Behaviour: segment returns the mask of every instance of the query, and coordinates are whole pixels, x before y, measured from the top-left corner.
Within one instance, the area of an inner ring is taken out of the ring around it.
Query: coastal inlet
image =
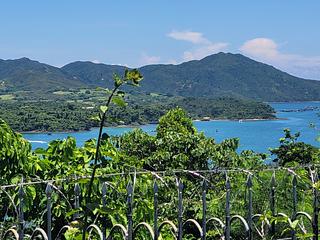
[[[320,102],[298,102],[296,103],[271,103],[271,105],[277,112],[278,120],[241,121],[230,121],[226,120],[208,121],[198,121],[194,122],[197,129],[204,132],[206,136],[213,137],[218,143],[227,138],[240,138],[240,144],[239,151],[248,149],[260,152],[268,152],[269,147],[273,148],[279,146],[279,138],[283,137],[283,129],[288,128],[293,132],[301,132],[301,136],[298,140],[317,146],[320,144],[316,139],[320,133],[320,118],[318,115],[318,110],[320,107]],[[96,137],[98,129],[95,128],[89,131],[65,133],[51,133],[50,135],[46,133],[29,133],[23,134],[25,138],[29,140],[32,144],[33,149],[40,147],[45,148],[49,142],[55,139],[62,139],[71,136],[75,137],[79,146],[83,145],[86,140]],[[110,127],[105,130],[110,135],[120,135],[133,129],[130,127]],[[150,134],[155,134],[156,124],[140,125],[140,128]],[[306,108],[315,110],[303,111],[298,110]]]

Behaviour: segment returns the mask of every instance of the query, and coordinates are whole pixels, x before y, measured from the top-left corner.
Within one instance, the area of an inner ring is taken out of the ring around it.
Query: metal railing
[[[144,222],[134,223],[133,215],[134,189],[133,183],[130,180],[126,187],[127,225],[115,224],[107,233],[106,216],[103,215],[101,223],[93,223],[86,228],[87,238],[91,239],[94,234],[96,239],[107,240],[112,240],[114,232],[121,233],[123,239],[129,240],[138,239],[137,233],[143,230],[148,235],[150,239],[158,240],[165,227],[170,228],[174,239],[182,240],[186,226],[193,226],[195,236],[202,240],[206,240],[208,237],[209,226],[213,225],[220,230],[220,239],[228,240],[232,239],[232,226],[235,222],[242,226],[245,239],[254,240],[254,234],[261,239],[266,239],[275,235],[277,231],[277,221],[268,221],[268,219],[263,220],[263,224],[259,230],[255,224],[263,218],[263,213],[254,213],[253,204],[253,173],[247,172],[247,179],[245,183],[246,191],[246,214],[242,216],[238,214],[231,214],[231,194],[233,190],[228,175],[228,171],[224,170],[218,174],[224,174],[225,180],[225,220],[216,216],[208,216],[207,212],[208,208],[207,204],[208,182],[206,178],[203,178],[201,189],[201,197],[202,219],[190,218],[186,219],[183,214],[184,208],[183,200],[184,184],[180,178],[177,185],[177,214],[176,219],[170,220],[159,221],[159,188],[157,178],[154,178],[153,191],[153,223]],[[56,236],[52,236],[52,195],[53,191],[58,191],[61,196],[65,197],[58,187],[51,181],[40,181],[33,184],[42,184],[46,183],[45,193],[46,199],[46,227],[36,227],[31,234],[25,234],[25,228],[24,209],[25,193],[24,188],[33,183],[21,183],[18,185],[18,204],[16,204],[14,199],[6,189],[15,187],[15,185],[6,186],[2,186],[1,190],[8,198],[14,209],[17,220],[15,225],[3,232],[1,239],[41,239],[50,240],[63,238],[63,233],[72,227],[69,224],[62,227]],[[272,217],[282,217],[288,219],[289,226],[298,218],[302,219],[312,226],[312,235],[309,239],[318,239],[319,235],[318,216],[319,212],[318,199],[318,191],[315,184],[309,187],[312,191],[313,201],[312,212],[308,213],[303,211],[299,211],[297,194],[298,176],[291,170],[292,180],[291,186],[287,186],[292,191],[292,210],[290,214],[281,213],[276,211],[276,176],[274,172],[271,177],[269,190],[270,210]],[[69,207],[75,210],[80,210],[81,191],[79,183],[74,183],[74,190],[73,205],[67,198]],[[108,185],[103,181],[101,191],[101,203],[104,208],[108,205],[107,201]],[[290,237],[281,239],[297,239],[296,228],[291,228]],[[317,175],[317,171],[311,171],[311,177],[312,183],[317,183],[318,179]],[[73,215],[74,220],[79,219],[79,211],[75,211]],[[201,171],[188,172],[199,177]],[[217,174],[217,171],[210,171],[206,174]]]

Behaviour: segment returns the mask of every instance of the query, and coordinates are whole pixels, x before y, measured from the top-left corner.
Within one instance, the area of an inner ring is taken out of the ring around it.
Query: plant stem
[[[92,191],[93,182],[94,180],[97,167],[98,159],[100,159],[100,155],[99,153],[101,142],[102,133],[104,125],[105,120],[106,118],[106,114],[108,110],[106,110],[103,114],[100,123],[99,131],[96,149],[94,164],[92,173],[90,179],[89,185],[88,187],[88,191],[85,202],[85,207],[84,226],[83,230],[82,239],[85,240],[85,235],[87,226],[88,214],[89,213],[87,205],[89,202],[91,197]],[[115,93],[121,85],[119,85],[114,88],[107,101],[106,105],[108,108],[110,104],[113,96],[114,96]]]

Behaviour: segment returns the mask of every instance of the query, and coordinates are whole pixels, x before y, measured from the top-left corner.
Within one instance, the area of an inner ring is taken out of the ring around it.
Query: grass
[[[53,92],[53,94],[58,95],[65,95],[72,94],[72,92],[68,91],[55,91],[57,92]]]
[[[0,95],[0,100],[6,100],[4,101],[8,100],[12,100],[16,97],[12,94],[7,94],[5,95]]]

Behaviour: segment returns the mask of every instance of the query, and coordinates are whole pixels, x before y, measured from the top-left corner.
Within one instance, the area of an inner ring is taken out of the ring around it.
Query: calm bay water
[[[277,117],[285,120],[247,121],[240,122],[238,121],[220,121],[198,122],[194,122],[197,129],[204,132],[206,136],[213,137],[218,143],[225,139],[236,137],[240,138],[240,146],[239,150],[249,149],[260,152],[268,152],[268,148],[279,146],[279,138],[283,137],[283,128],[289,128],[294,133],[299,131],[301,134],[300,140],[316,146],[320,146],[320,143],[315,140],[320,133],[320,117],[316,114],[320,111],[283,112],[279,110],[286,110],[303,109],[309,107],[316,107],[320,108],[320,102],[298,102],[296,103],[273,103],[271,104],[277,112]],[[71,136],[75,137],[79,146],[81,146],[88,139],[97,137],[98,133],[98,129],[95,128],[90,131],[70,133],[53,133],[50,135],[43,133],[26,133],[22,135],[31,142],[34,149],[40,147],[46,147],[51,140],[58,139],[62,139]],[[133,129],[126,127],[120,128],[106,128],[105,130],[110,135],[119,135]],[[141,129],[151,134],[155,134],[156,125],[152,124],[149,125],[141,126]],[[319,129],[310,127],[311,123],[316,125]]]

